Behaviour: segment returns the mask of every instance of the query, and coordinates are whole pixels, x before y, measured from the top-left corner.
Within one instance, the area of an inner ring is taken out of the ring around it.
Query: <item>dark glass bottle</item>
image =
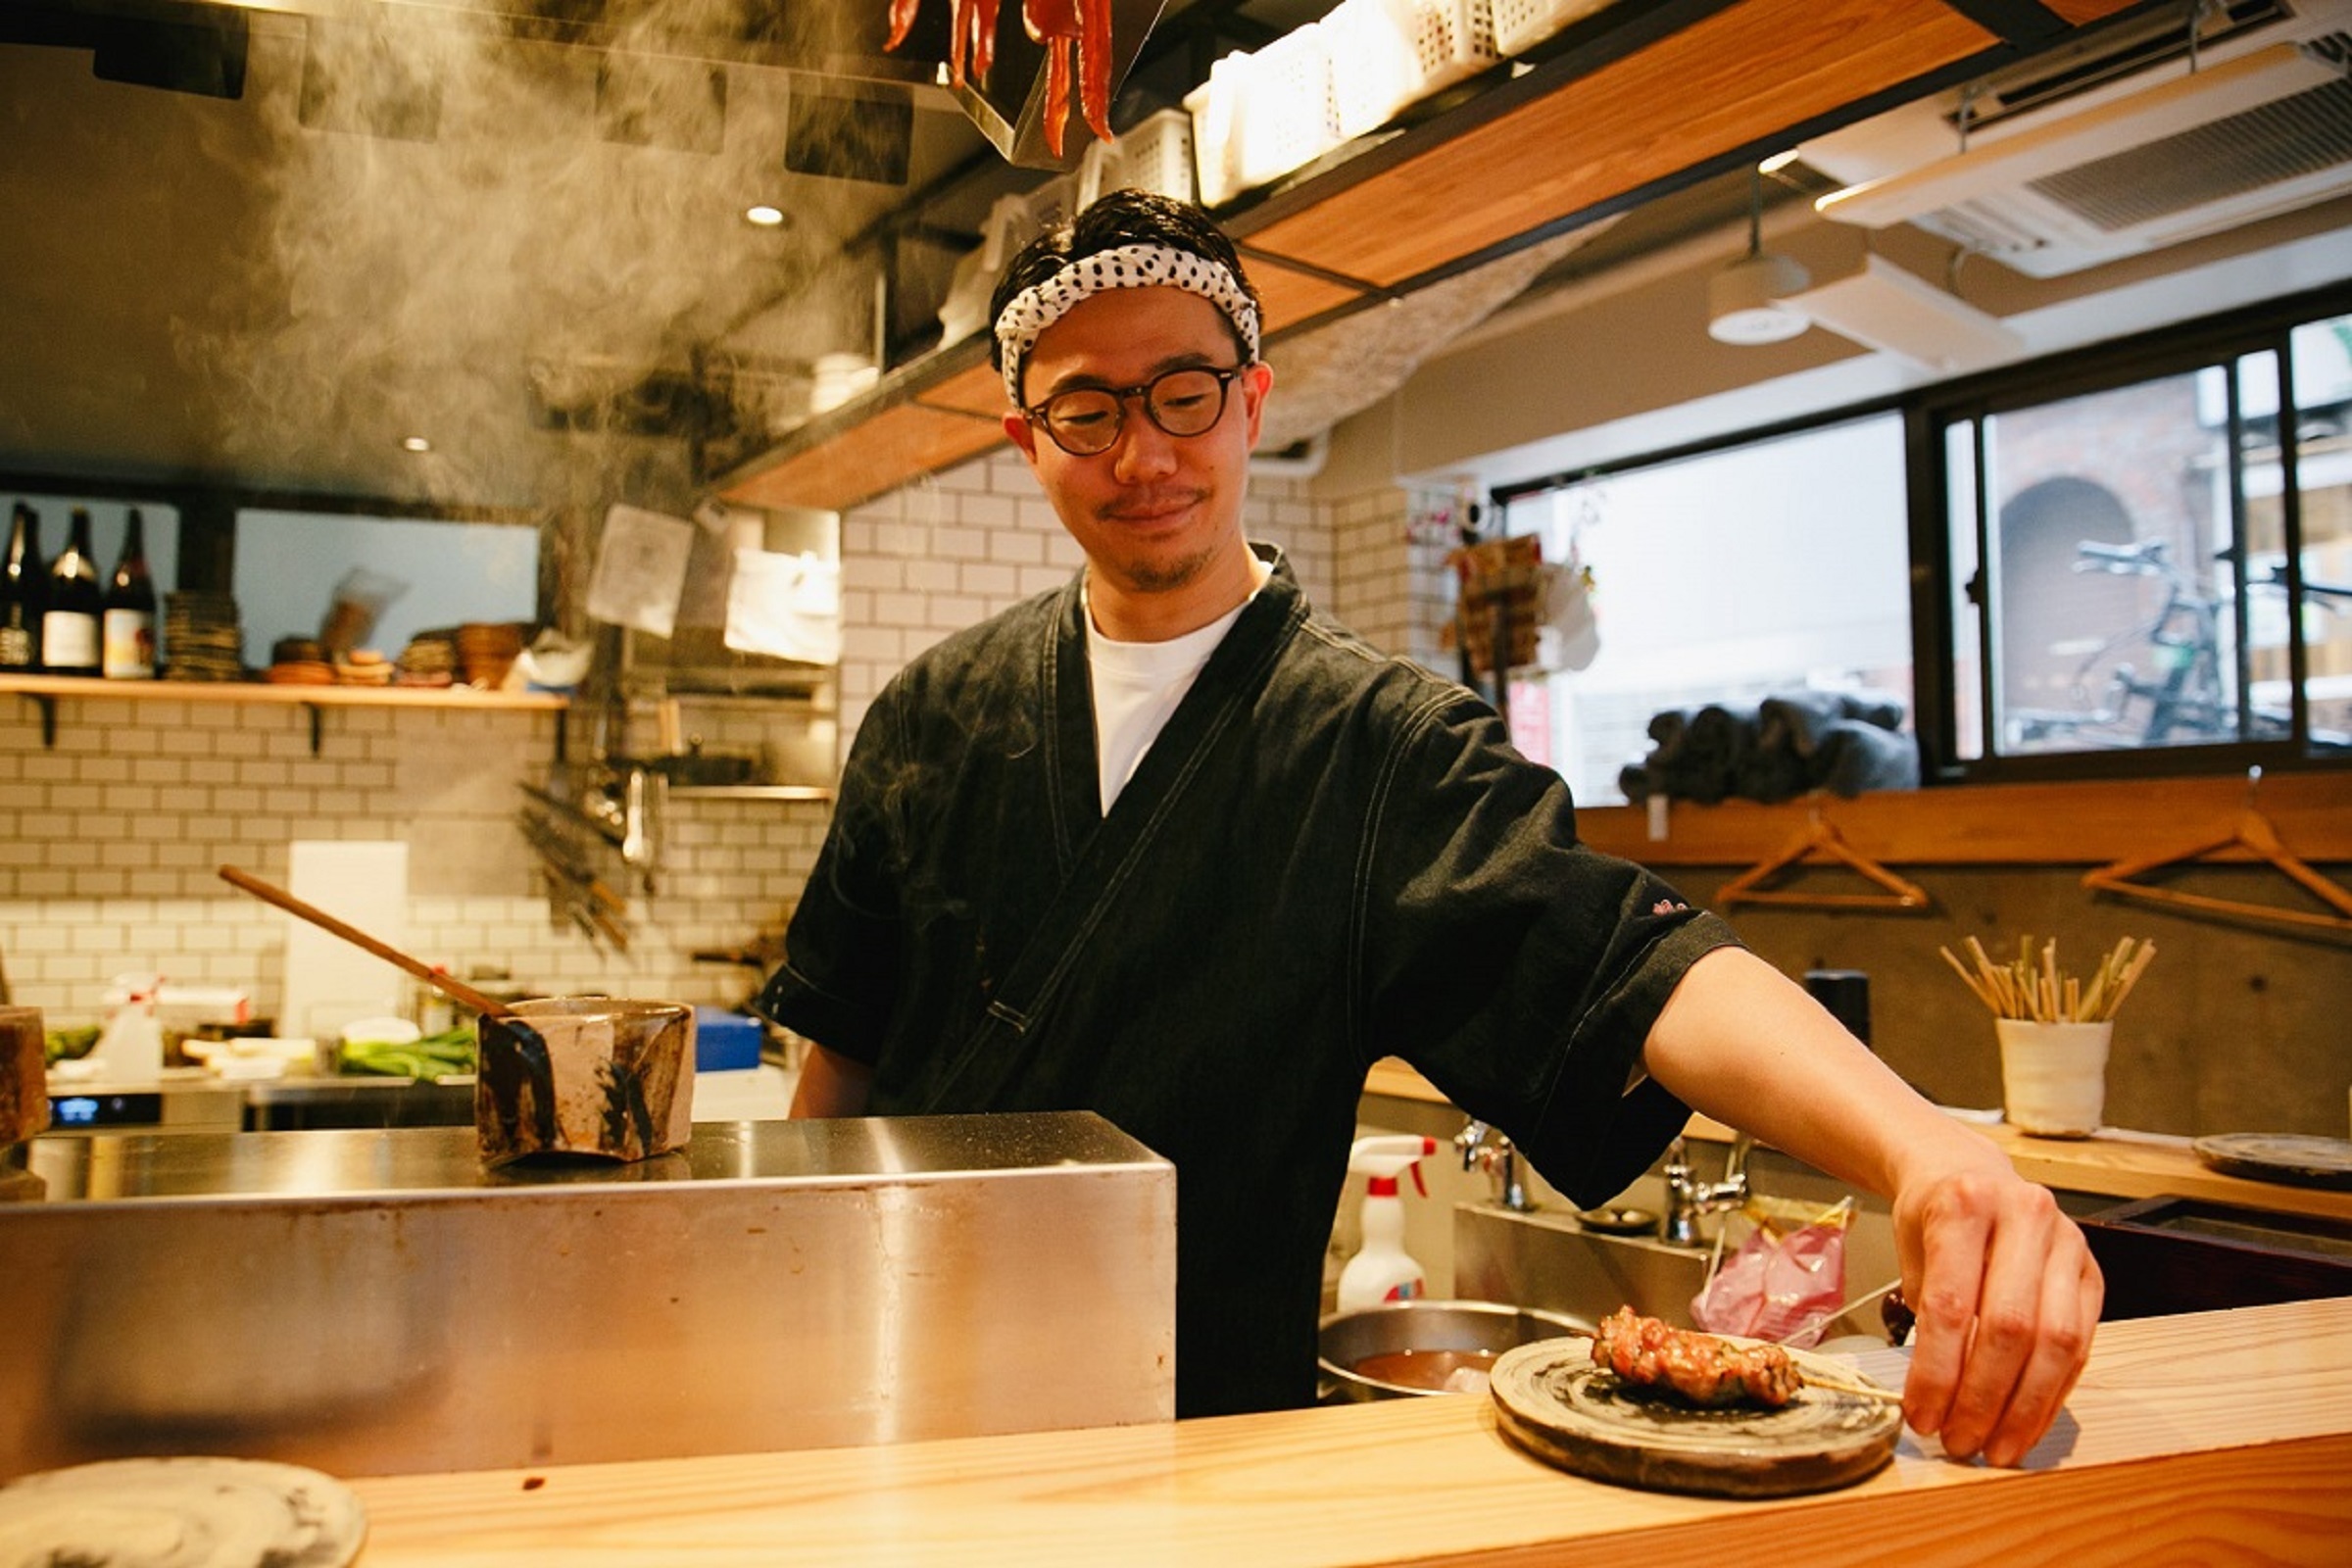
[[[105,597],[91,543],[91,519],[85,508],[72,511],[68,543],[49,568],[47,600],[42,616],[42,650],[45,668],[54,674],[97,676],[101,670],[101,622]]]
[[[153,679],[156,674],[156,636],[157,597],[144,552],[142,518],[138,508],[128,511],[124,542],[105,593],[102,622],[102,663],[104,676],[111,679]]]
[[[14,508],[12,529],[5,559],[0,562],[0,672],[30,673],[41,668],[40,621],[46,594],[45,568],[39,554],[38,515],[30,506],[19,501]]]

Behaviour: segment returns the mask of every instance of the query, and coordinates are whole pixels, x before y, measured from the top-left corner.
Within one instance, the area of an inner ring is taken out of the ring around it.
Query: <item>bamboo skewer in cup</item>
[[[1948,949],[1938,949],[1945,960],[1993,1014],[2002,1065],[2005,1118],[2021,1131],[2043,1137],[2081,1138],[2097,1131],[2103,1109],[2105,1075],[2116,1012],[2154,956],[2154,944],[2124,937],[2101,960],[2086,987],[2079,977],[2060,973],[2054,938],[2036,951],[2030,935],[2021,939],[2018,957],[2007,965],[1996,965],[1974,936],[1965,943],[1976,965],[1974,971]]]

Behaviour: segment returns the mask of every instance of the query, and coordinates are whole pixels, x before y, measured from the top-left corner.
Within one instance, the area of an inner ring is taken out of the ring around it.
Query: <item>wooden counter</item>
[[[1799,1499],[1735,1502],[1648,1494],[1586,1481],[1548,1468],[1505,1444],[1483,1397],[1445,1397],[1150,1426],[839,1450],[354,1481],[370,1516],[361,1566],[554,1563],[690,1568],[930,1564],[1226,1567],[1421,1563],[1530,1565],[1563,1559],[1595,1567],[1771,1560],[1832,1565],[2104,1564],[2142,1561],[2345,1563],[2352,1531],[2352,1299],[2103,1325],[2087,1371],[2054,1432],[2013,1472],[1942,1461],[1907,1436],[1892,1465],[1855,1488]]]
[[[2078,1141],[2032,1137],[2002,1123],[1985,1123],[1967,1113],[1953,1112],[2005,1150],[2021,1176],[2055,1190],[2111,1196],[2120,1200],[2169,1195],[2268,1211],[2352,1220],[2352,1192],[2250,1180],[2216,1171],[2196,1157],[2189,1138],[2111,1129]],[[1446,1104],[1445,1096],[1404,1062],[1392,1058],[1377,1062],[1366,1079],[1365,1094]],[[1687,1132],[1690,1137],[1726,1142],[1733,1130],[1704,1116],[1693,1116]]]

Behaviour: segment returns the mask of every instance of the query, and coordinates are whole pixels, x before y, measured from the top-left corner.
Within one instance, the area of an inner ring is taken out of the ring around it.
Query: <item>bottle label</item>
[[[52,611],[44,615],[42,633],[45,663],[54,670],[94,669],[100,667],[100,629],[98,617],[86,612]]]
[[[0,668],[27,669],[36,662],[36,644],[30,627],[12,615],[0,620]]]
[[[154,617],[148,612],[126,609],[109,609],[104,613],[103,636],[103,674],[109,678],[146,679],[155,676],[155,654]]]

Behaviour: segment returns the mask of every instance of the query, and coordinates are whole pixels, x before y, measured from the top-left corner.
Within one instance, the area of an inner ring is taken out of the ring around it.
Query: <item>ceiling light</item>
[[[410,435],[402,438],[401,445],[408,452],[420,454],[431,451],[431,445],[428,439],[420,435]]]
[[[760,204],[749,208],[745,214],[746,220],[757,226],[773,227],[782,225],[786,220],[786,215],[778,208],[771,205]]]
[[[1731,264],[1709,280],[1709,336],[1726,344],[1748,346],[1782,342],[1802,334],[1811,323],[1806,316],[1781,302],[1786,297],[1802,291],[1810,280],[1805,269],[1790,258],[1771,253],[1756,253]]]
[[[1782,302],[1804,289],[1810,280],[1804,266],[1788,257],[1764,251],[1761,246],[1761,169],[1751,172],[1748,249],[1745,255],[1709,279],[1709,336],[1720,342],[1745,347],[1786,341],[1803,333],[1811,323],[1803,314]]]

